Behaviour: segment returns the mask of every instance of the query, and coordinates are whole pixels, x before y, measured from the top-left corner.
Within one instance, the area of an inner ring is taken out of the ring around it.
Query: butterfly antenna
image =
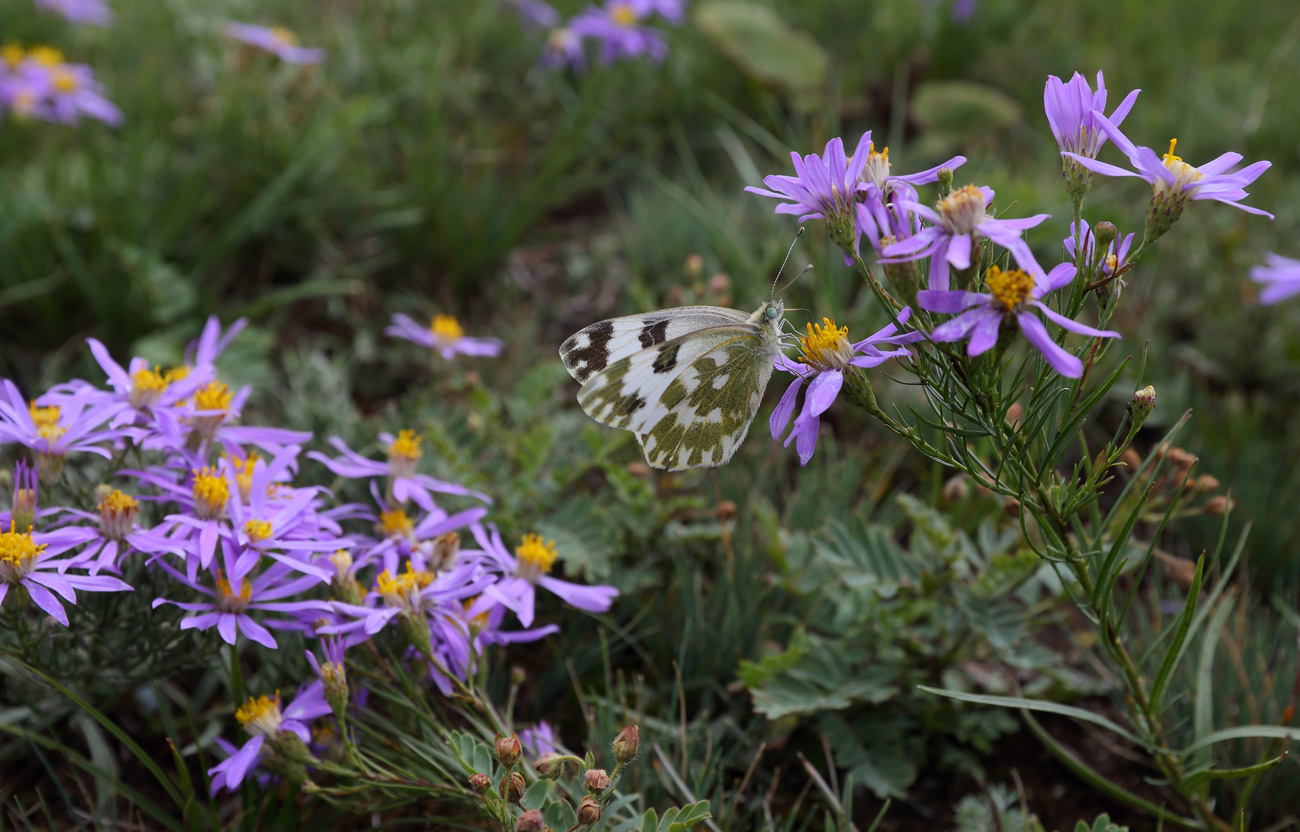
[[[809,264],[787,284],[787,288],[805,274],[812,270],[815,267],[811,264]]]
[[[774,280],[769,300],[773,299],[775,295],[775,290],[778,283],[794,247],[806,229],[801,226],[798,231],[788,250],[784,260]]]

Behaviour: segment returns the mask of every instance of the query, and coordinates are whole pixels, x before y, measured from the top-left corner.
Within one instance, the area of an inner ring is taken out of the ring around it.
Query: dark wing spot
[[[665,373],[673,369],[677,364],[677,356],[681,345],[676,343],[661,350],[653,362],[652,366],[654,374]]]
[[[666,332],[669,320],[665,319],[655,323],[645,325],[642,330],[639,336],[640,343],[643,348],[648,348],[652,346],[664,343],[667,339]]]
[[[587,342],[585,346],[576,349],[578,334],[568,338],[562,347],[562,354],[566,364],[580,382],[584,382],[593,375],[606,367],[609,356],[608,345],[614,331],[613,321],[602,321],[583,330],[579,335],[586,335]]]

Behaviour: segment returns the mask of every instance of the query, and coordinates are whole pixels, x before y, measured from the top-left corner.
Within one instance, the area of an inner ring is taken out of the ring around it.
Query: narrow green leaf
[[[1186,756],[1197,750],[1222,742],[1245,738],[1273,738],[1293,740],[1300,740],[1300,728],[1295,728],[1278,725],[1245,725],[1218,731],[1199,738],[1181,752]]]
[[[1175,634],[1151,688],[1150,700],[1155,708],[1159,710],[1171,675],[1182,656],[1185,643],[1197,611],[1197,605],[1204,576],[1205,554],[1198,559],[1185,605],[1177,620]]]
[[[1234,769],[1208,769],[1196,772],[1187,777],[1184,782],[1187,787],[1192,788],[1208,783],[1213,780],[1234,779],[1252,776],[1263,772],[1279,764],[1288,756],[1289,752],[1284,752],[1276,757],[1251,766]]]
[[[1214,657],[1221,635],[1224,622],[1233,607],[1234,594],[1229,593],[1214,611],[1203,640],[1197,673],[1193,723],[1194,735],[1198,737],[1209,735],[1213,729],[1214,677]],[[1207,748],[1190,758],[1193,766],[1209,766],[1212,762],[1210,749]]]
[[[999,707],[1013,708],[1059,714],[1095,724],[1103,727],[1142,747],[1147,747],[1147,744],[1132,733],[1107,718],[1086,709],[1045,701],[1020,698],[977,694],[918,686],[921,691],[962,701]]]

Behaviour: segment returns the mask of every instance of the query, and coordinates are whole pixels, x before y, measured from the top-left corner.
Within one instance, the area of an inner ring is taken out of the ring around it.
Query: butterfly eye
[[[778,311],[775,307],[769,306],[766,311],[766,317],[769,319],[774,319],[778,316]]]

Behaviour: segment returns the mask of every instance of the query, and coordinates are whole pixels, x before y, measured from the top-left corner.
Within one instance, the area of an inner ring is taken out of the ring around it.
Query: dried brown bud
[[[503,776],[498,786],[498,792],[504,802],[517,804],[522,800],[526,786],[524,779],[519,772],[510,772]]]
[[[586,789],[592,794],[598,797],[603,794],[610,784],[610,778],[606,771],[602,769],[589,769],[584,776],[584,784]]]
[[[1134,449],[1130,447],[1123,452],[1119,461],[1127,467],[1130,472],[1135,472],[1141,466],[1142,460],[1140,455]]]
[[[730,287],[731,283],[729,276],[724,273],[716,273],[708,280],[708,288],[711,293],[716,294],[721,294],[727,292]]]
[[[639,726],[634,724],[625,727],[616,737],[611,745],[616,762],[626,764],[637,756],[639,741]]]
[[[1018,401],[1010,405],[1007,410],[1005,415],[1005,419],[1007,423],[1013,426],[1017,425],[1023,415],[1024,410],[1022,405]]]
[[[692,254],[687,257],[684,267],[687,274],[693,277],[701,273],[703,266],[703,259],[701,255],[697,254]]]
[[[1197,461],[1197,457],[1178,447],[1174,447],[1169,450],[1167,456],[1168,462],[1175,467],[1185,469],[1191,468]]]
[[[724,524],[735,519],[738,514],[738,510],[736,504],[732,501],[724,500],[718,503],[716,510],[720,522]]]
[[[1190,587],[1195,573],[1196,564],[1190,560],[1168,554],[1159,550],[1155,551],[1167,576],[1185,590]]]
[[[1218,489],[1220,484],[1219,480],[1210,474],[1205,474],[1196,478],[1194,486],[1195,490],[1199,493],[1209,493]]]
[[[500,763],[508,769],[512,768],[519,759],[522,753],[522,747],[517,734],[513,734],[509,737],[497,736],[495,748],[497,757]]]
[[[486,774],[478,773],[473,775],[469,779],[469,784],[472,790],[479,794],[486,793],[491,787],[490,779]]]
[[[1003,505],[1003,512],[1006,517],[1010,518],[1014,518],[1019,516],[1021,508],[1021,504],[1018,499],[1008,497]]]
[[[1206,514],[1214,516],[1221,516],[1235,508],[1235,501],[1223,495],[1219,495],[1212,498],[1205,503],[1204,510]]]
[[[652,473],[651,469],[646,463],[639,461],[635,461],[627,464],[626,469],[629,474],[635,477],[642,478],[646,478],[650,477]]]
[[[448,532],[435,537],[430,545],[430,550],[427,564],[431,571],[438,572],[450,569],[455,563],[461,544],[461,536],[454,532]]]
[[[964,499],[969,495],[970,489],[968,481],[968,476],[965,474],[957,474],[946,481],[943,487],[942,495],[944,500],[951,503],[960,501]]]
[[[545,828],[545,824],[543,816],[540,810],[533,809],[526,811],[520,815],[516,822],[515,828],[516,832],[542,832]]]
[[[601,810],[598,802],[590,796],[585,796],[581,801],[577,810],[577,817],[578,825],[583,826],[590,826],[600,821],[601,816]]]
[[[549,780],[556,780],[563,774],[564,762],[564,756],[553,751],[543,755],[534,762],[533,766],[540,779]]]

